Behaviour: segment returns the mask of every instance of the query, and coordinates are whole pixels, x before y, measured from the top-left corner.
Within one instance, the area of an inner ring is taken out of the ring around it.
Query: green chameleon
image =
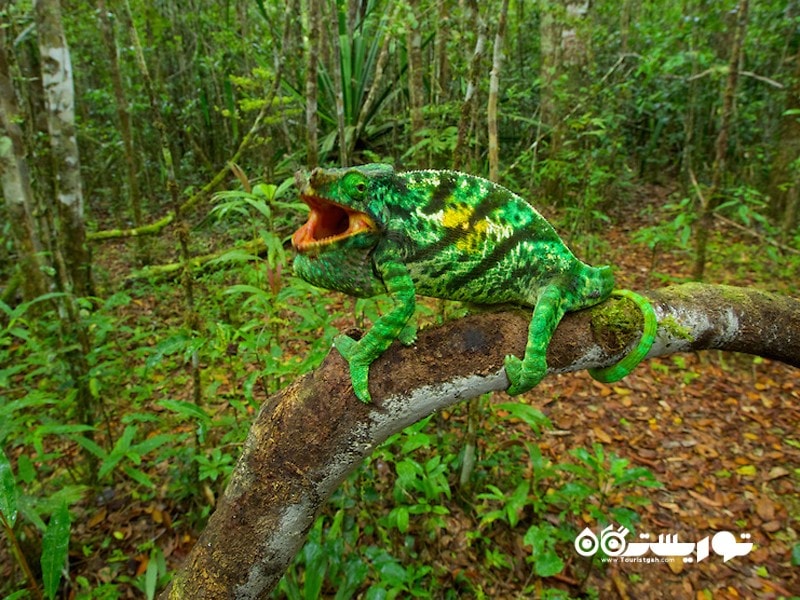
[[[644,314],[645,330],[637,347],[619,363],[606,369],[589,370],[593,377],[607,383],[626,376],[647,354],[655,338],[657,322],[652,306],[643,298],[627,290],[612,291],[614,280],[610,267],[592,267],[576,259],[552,227],[529,203],[510,191],[483,178],[452,171],[421,170],[400,173],[384,163],[337,169],[315,169],[308,175],[299,171],[295,178],[302,198],[310,208],[309,220],[293,234],[292,242],[298,253],[294,263],[295,273],[314,285],[360,297],[388,294],[396,303],[392,310],[375,321],[373,327],[358,341],[340,334],[333,343],[349,364],[354,391],[358,398],[369,403],[368,368],[396,339],[407,345],[413,342],[417,332],[412,318],[416,294],[479,304],[513,303],[533,308],[524,358],[508,355],[504,362],[511,395],[529,391],[547,374],[546,351],[552,335],[565,312],[591,307],[614,294],[632,299]]]

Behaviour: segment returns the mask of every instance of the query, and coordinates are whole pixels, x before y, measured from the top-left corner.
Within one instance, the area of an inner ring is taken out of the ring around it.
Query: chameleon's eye
[[[351,173],[346,176],[346,188],[349,192],[349,194],[355,198],[361,198],[366,194],[368,185],[364,177],[358,173]]]

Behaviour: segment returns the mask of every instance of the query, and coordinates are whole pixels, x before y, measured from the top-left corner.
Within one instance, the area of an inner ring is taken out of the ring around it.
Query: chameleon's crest
[[[313,252],[345,239],[364,233],[371,233],[379,230],[371,217],[365,213],[350,206],[334,202],[326,197],[331,195],[331,187],[337,187],[337,193],[352,202],[366,193],[366,184],[361,174],[354,172],[352,176],[334,177],[320,169],[315,169],[307,179],[301,174],[296,177],[298,186],[301,190],[300,197],[310,208],[309,218],[306,223],[295,232],[292,238],[292,245],[300,252]]]

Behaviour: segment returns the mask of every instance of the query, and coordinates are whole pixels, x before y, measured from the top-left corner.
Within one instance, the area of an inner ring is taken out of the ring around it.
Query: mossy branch
[[[421,331],[416,345],[408,347],[395,344],[372,365],[370,376],[373,404],[363,404],[353,395],[348,366],[338,353],[332,351],[320,367],[268,399],[259,411],[225,493],[182,569],[176,575],[160,598],[264,598],[270,593],[303,543],[319,511],[347,475],[391,435],[436,410],[489,391],[503,390],[509,385],[502,366],[505,354],[523,352],[530,313],[514,311],[474,315]],[[753,289],[688,283],[647,293],[659,320],[658,335],[649,357],[705,349],[745,352],[777,359],[800,368],[800,301]],[[592,334],[592,315],[607,308],[603,305],[567,315],[560,324],[548,348],[548,363],[553,371],[563,372],[610,365],[617,360],[617,349],[608,349]],[[633,318],[607,315],[605,320],[618,322],[618,336],[627,336],[626,347],[635,343],[639,335]],[[630,303],[617,302],[614,312],[627,305],[633,312],[639,310]]]

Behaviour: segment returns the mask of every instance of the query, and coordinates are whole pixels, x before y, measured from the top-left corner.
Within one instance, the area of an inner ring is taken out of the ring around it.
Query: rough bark
[[[160,598],[265,598],[303,543],[316,515],[341,482],[387,437],[436,410],[478,394],[504,389],[508,383],[502,368],[504,355],[524,351],[529,314],[519,311],[475,315],[422,331],[414,347],[394,345],[372,365],[370,381],[374,404],[363,404],[353,396],[346,363],[333,351],[319,368],[270,398],[258,413],[226,492],[186,562]],[[693,283],[647,292],[659,319],[658,335],[649,357],[706,349],[716,349],[757,354],[800,367],[800,301],[756,290]],[[552,372],[573,371],[613,363],[638,337],[638,310],[629,303],[629,315],[618,321],[610,316],[611,301],[592,309],[566,315],[547,350]]]

